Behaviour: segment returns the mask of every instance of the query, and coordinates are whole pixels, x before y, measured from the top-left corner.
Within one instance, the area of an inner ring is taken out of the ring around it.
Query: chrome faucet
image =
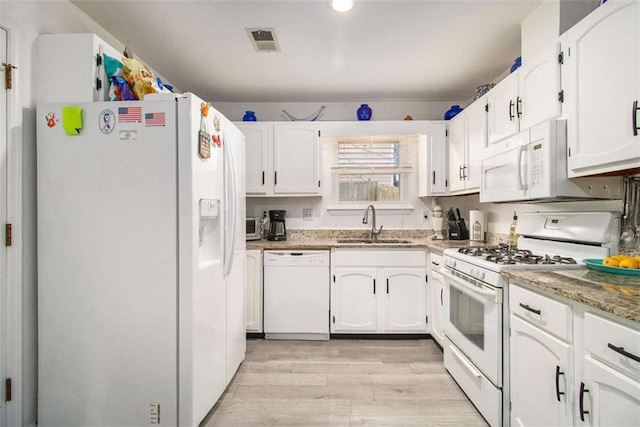
[[[375,209],[373,205],[369,205],[365,210],[363,220],[362,219],[363,224],[368,224],[368,213],[370,208],[372,212],[372,224],[370,238],[373,242],[376,242],[378,236],[381,232],[383,227],[382,225],[377,231],[376,228],[376,214]]]

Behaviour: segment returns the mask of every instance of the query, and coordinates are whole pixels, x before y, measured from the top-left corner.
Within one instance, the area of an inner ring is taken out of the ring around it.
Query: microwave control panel
[[[530,186],[535,187],[543,183],[544,175],[544,147],[542,142],[538,142],[531,144],[529,149],[531,162],[531,175]]]

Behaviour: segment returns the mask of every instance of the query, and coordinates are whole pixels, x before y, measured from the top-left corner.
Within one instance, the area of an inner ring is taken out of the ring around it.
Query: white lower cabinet
[[[512,284],[509,287],[510,351],[509,368],[511,412],[510,419],[513,426],[541,425],[548,426],[640,426],[640,324],[593,309],[580,303],[541,293]]]
[[[331,314],[331,333],[423,333],[427,332],[426,309],[426,252],[419,250],[365,250],[333,249],[332,254]]]
[[[591,357],[586,355],[577,398],[578,406],[577,413],[580,417],[580,425],[584,424],[592,426],[640,426],[640,383]]]
[[[577,376],[576,393],[576,413],[580,421],[576,424],[592,426],[640,426],[640,330],[636,323],[634,328],[592,312],[586,310],[580,332],[584,341],[584,350],[581,355],[582,359],[582,370]]]
[[[420,268],[389,268],[378,271],[378,276],[381,280],[381,284],[383,288],[381,297],[384,303],[384,317],[382,328],[384,332],[407,331],[426,332],[426,267]]]
[[[443,321],[442,317],[444,296],[444,287],[443,278],[439,271],[442,261],[442,256],[437,254],[431,253],[429,259],[428,287],[429,317],[429,330],[432,337],[444,348],[445,343],[444,340]]]
[[[572,346],[512,314],[510,319],[511,323],[510,357],[511,411],[511,425],[518,426],[544,425],[549,426],[564,426],[572,424],[572,415],[571,411],[569,387],[573,368]]]
[[[245,275],[245,316],[246,332],[259,333],[263,332],[263,291],[262,268],[262,250],[246,250]]]
[[[376,283],[376,270],[372,268],[367,269],[349,268],[334,268],[333,279],[331,287],[332,317],[331,332],[349,332],[356,331],[375,332],[377,328],[377,299],[375,291]]]

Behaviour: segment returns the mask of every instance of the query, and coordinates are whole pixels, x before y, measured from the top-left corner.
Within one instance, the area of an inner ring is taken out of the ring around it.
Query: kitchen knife
[[[459,220],[461,220],[461,217],[460,212],[458,208],[456,208],[457,218]]]

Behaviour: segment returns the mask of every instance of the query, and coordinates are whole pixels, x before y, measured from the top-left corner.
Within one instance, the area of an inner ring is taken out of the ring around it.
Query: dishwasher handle
[[[265,251],[263,259],[264,263],[263,266],[277,265],[281,266],[288,265],[329,266],[329,251]]]

